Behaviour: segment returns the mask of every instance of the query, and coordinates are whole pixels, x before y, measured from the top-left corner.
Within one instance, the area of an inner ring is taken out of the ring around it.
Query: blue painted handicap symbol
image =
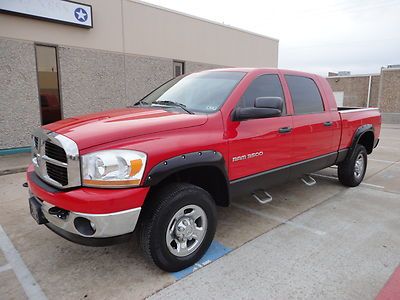
[[[179,280],[185,277],[195,271],[205,266],[223,256],[233,250],[224,246],[220,243],[218,241],[214,240],[205,254],[199,261],[192,266],[189,267],[183,270],[177,272],[171,273],[177,280]]]

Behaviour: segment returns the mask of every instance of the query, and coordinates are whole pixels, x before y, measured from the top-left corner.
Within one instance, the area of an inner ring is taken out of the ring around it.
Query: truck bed
[[[381,116],[378,108],[347,107],[338,107],[338,112],[341,120],[342,126],[342,132],[340,144],[339,149],[343,149],[349,147],[352,141],[353,136],[358,128],[363,125],[372,125],[374,129],[374,133],[375,137],[379,137],[381,128]]]

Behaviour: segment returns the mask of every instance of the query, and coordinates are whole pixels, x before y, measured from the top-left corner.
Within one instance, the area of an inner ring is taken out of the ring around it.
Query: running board
[[[265,204],[272,201],[273,198],[272,197],[270,194],[263,190],[260,190],[252,193],[253,198],[257,200],[260,204]],[[260,198],[260,194],[262,195]]]
[[[305,185],[306,184],[308,186],[312,186],[316,184],[316,180],[312,177],[309,175],[304,175],[301,179]]]

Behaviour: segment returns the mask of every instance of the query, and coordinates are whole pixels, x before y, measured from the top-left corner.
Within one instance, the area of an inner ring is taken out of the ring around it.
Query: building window
[[[174,77],[177,77],[183,74],[184,74],[184,62],[180,61],[173,61],[173,73]]]
[[[35,45],[37,72],[39,96],[41,119],[42,126],[59,120],[62,118],[61,111],[58,70],[57,63],[57,48],[53,46]]]

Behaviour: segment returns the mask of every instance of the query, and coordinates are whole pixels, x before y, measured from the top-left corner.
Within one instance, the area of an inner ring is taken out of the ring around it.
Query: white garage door
[[[336,103],[338,107],[343,106],[344,92],[342,91],[336,91],[338,92],[333,92],[336,102]]]

